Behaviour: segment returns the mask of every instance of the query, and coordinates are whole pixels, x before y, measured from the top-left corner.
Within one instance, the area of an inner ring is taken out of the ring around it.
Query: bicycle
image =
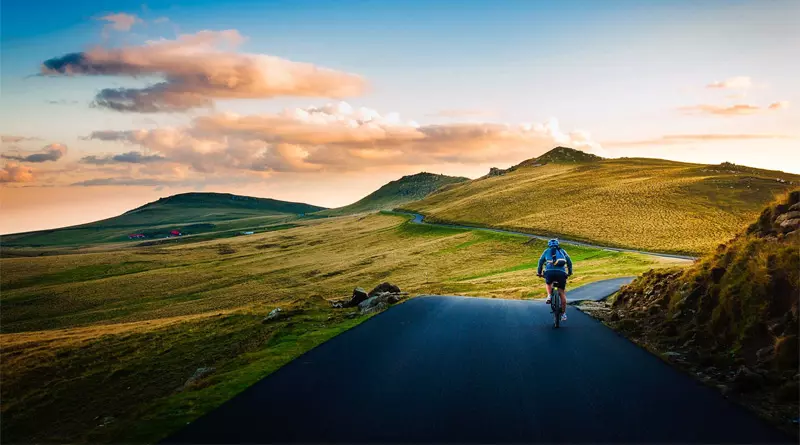
[[[551,309],[554,319],[554,328],[559,328],[561,320],[561,300],[560,295],[558,289],[554,283],[551,288],[550,299],[550,303]],[[543,275],[537,275],[542,279]]]

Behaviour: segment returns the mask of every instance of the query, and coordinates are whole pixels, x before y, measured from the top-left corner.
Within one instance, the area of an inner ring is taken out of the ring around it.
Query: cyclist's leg
[[[551,293],[553,284],[546,281],[545,285],[546,289],[546,298],[550,298]]]

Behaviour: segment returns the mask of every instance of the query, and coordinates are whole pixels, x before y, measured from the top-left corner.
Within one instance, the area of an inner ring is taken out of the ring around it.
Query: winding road
[[[553,329],[548,306],[542,302],[447,296],[423,296],[399,304],[304,354],[166,440],[166,443],[499,443],[792,443],[796,442],[687,375],[675,369],[588,316],[572,308],[561,329]],[[618,281],[592,283],[572,291],[571,298],[599,299],[622,284]]]
[[[490,228],[457,224],[434,223],[424,222],[424,215],[409,212],[397,211],[390,212],[414,217],[411,222],[415,224],[423,224],[433,226],[470,230],[486,231],[491,232],[518,235],[541,240],[547,240],[553,237],[542,236],[524,232],[506,230],[502,229]],[[695,260],[695,257],[684,255],[644,251],[632,249],[618,248],[598,245],[565,239],[559,238],[560,243],[564,244],[612,251],[621,252],[636,253],[666,258],[690,260]]]

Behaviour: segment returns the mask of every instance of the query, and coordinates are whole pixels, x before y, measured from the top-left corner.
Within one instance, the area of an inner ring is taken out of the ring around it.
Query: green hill
[[[716,165],[691,164],[655,159],[632,158],[604,159],[561,146],[537,158],[529,160],[507,170],[493,169],[490,175],[454,186],[419,201],[403,205],[404,209],[425,214],[429,221],[454,222],[479,226],[489,226],[563,237],[614,246],[678,253],[701,253],[729,239],[756,217],[761,209],[779,194],[800,183],[800,175],[742,167],[727,163]]]
[[[463,177],[457,177],[424,172],[406,176],[388,183],[362,199],[350,205],[334,209],[326,210],[319,212],[320,215],[335,216],[390,209],[421,199],[448,185],[464,182],[470,179]]]
[[[186,193],[163,198],[111,218],[77,226],[2,236],[2,244],[9,247],[22,246],[63,246],[125,241],[129,240],[129,234],[143,234],[143,240],[168,237],[171,231],[176,230],[184,235],[195,235],[216,232],[235,232],[239,230],[257,229],[295,219],[299,216],[319,211],[325,208],[307,204],[220,193]]]

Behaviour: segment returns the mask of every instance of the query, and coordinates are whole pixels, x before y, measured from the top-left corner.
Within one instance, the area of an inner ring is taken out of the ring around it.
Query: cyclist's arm
[[[543,252],[539,260],[537,270],[537,275],[541,275],[543,266],[546,260],[545,255],[545,253]]]
[[[564,253],[566,260],[568,268],[568,275],[572,275],[573,271],[572,261],[566,251],[564,251]]]

